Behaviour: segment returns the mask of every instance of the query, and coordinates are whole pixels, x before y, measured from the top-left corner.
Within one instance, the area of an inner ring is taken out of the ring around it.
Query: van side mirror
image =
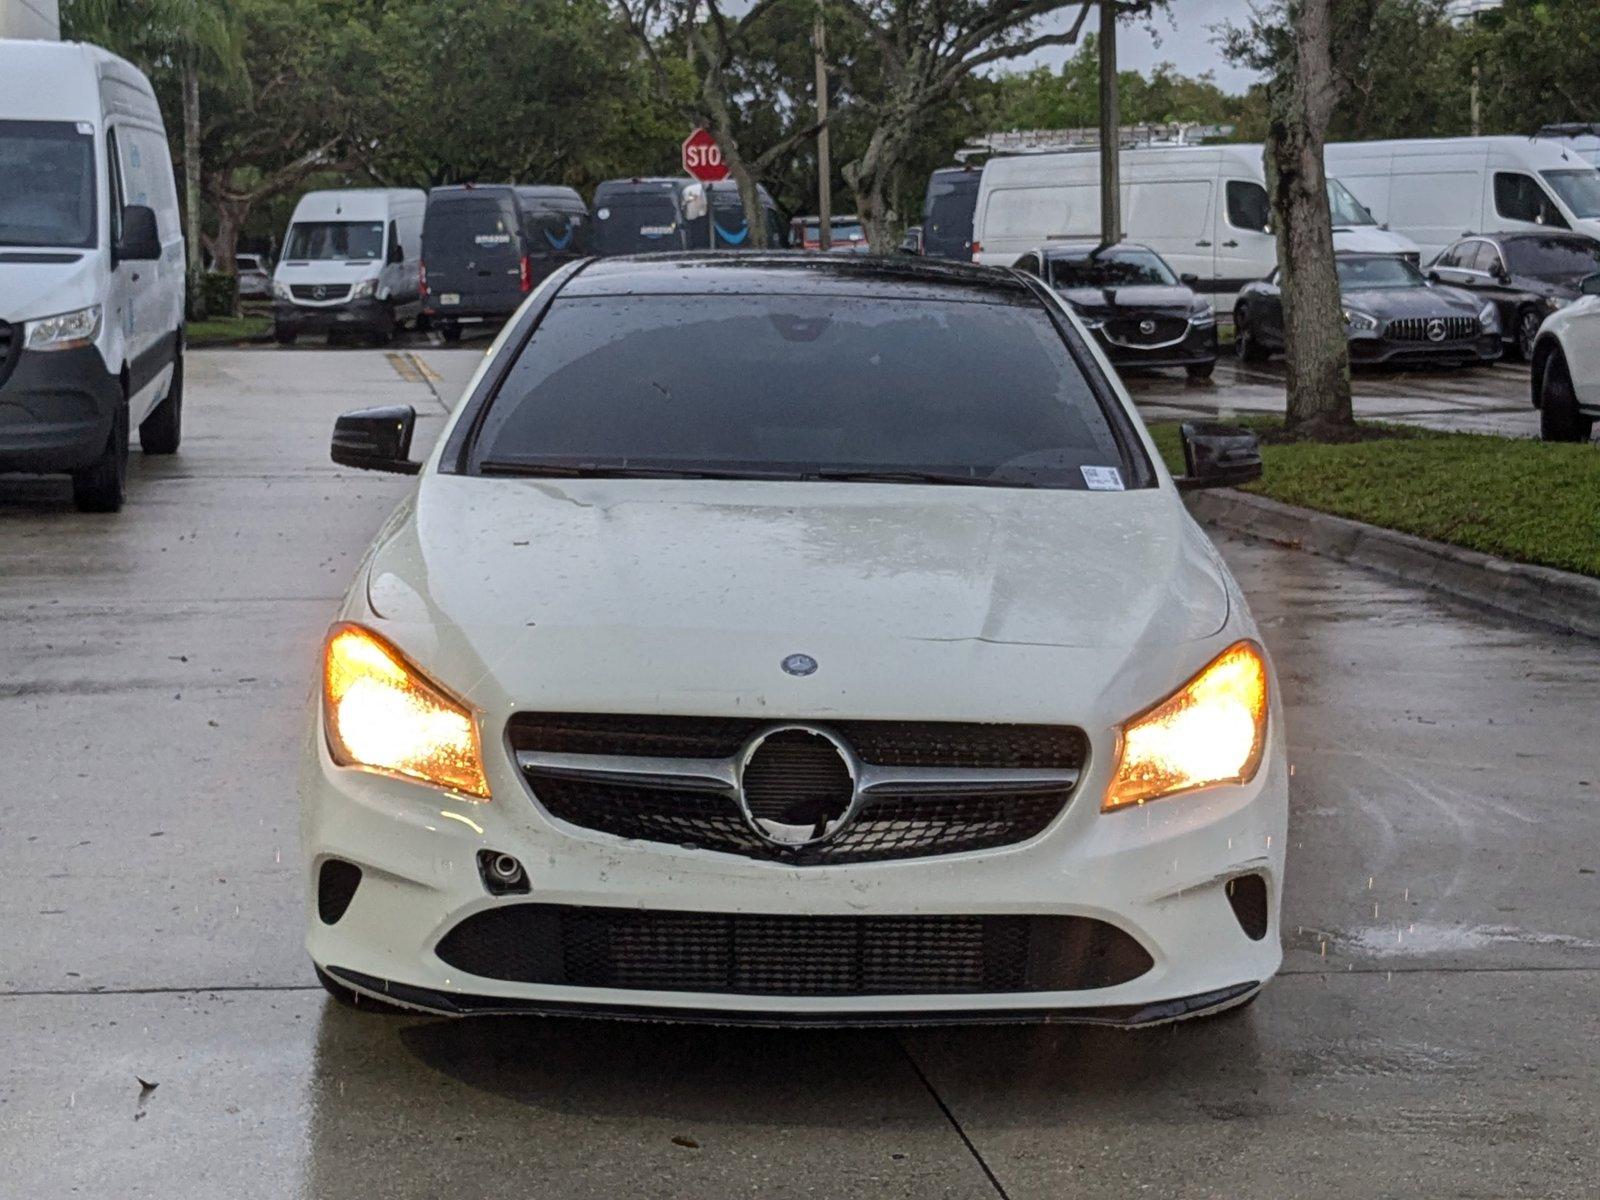
[[[336,418],[330,455],[335,463],[360,469],[410,475],[419,473],[421,464],[408,459],[417,414],[411,405],[378,407],[348,412]]]
[[[1600,295],[1600,271],[1582,278],[1579,284],[1580,294],[1589,295]]]
[[[1263,471],[1258,438],[1255,433],[1245,428],[1207,422],[1186,422],[1180,426],[1186,473],[1173,481],[1181,491],[1238,485],[1260,479]]]
[[[153,208],[142,205],[126,205],[121,211],[121,232],[114,249],[117,261],[152,261],[161,259],[162,249]]]
[[[1179,277],[1180,281],[1183,285],[1192,289],[1196,288],[1199,283],[1199,278],[1197,274],[1191,273],[1182,273]]]

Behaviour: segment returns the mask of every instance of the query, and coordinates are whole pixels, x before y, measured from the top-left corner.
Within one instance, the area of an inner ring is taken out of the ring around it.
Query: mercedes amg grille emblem
[[[1140,321],[1139,328],[1140,332],[1146,335],[1152,335],[1156,330],[1156,325],[1155,321],[1148,319]]]
[[[818,669],[817,660],[807,654],[797,653],[788,656],[782,660],[781,666],[783,671],[793,676],[808,676]]]
[[[1443,320],[1435,318],[1429,321],[1426,327],[1426,333],[1429,340],[1435,342],[1443,341],[1446,336],[1446,328]]]
[[[769,727],[747,743],[737,762],[738,801],[746,822],[761,839],[773,845],[796,850],[829,840],[854,817],[859,787],[859,768],[855,756],[845,744],[825,729],[801,724]]]

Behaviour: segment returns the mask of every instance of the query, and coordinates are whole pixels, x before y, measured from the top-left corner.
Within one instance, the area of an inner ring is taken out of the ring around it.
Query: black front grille
[[[291,295],[298,300],[325,302],[341,301],[347,299],[350,292],[350,285],[325,284],[312,285],[306,284],[290,284]]]
[[[1107,923],[1084,917],[988,915],[822,916],[704,913],[515,903],[479,912],[461,922],[438,943],[438,957],[453,968],[481,977],[528,984],[774,996],[847,996],[961,994],[1090,990],[1137,979],[1154,964],[1137,940]]]
[[[852,819],[825,842],[800,847],[779,845],[757,836],[745,819],[737,798],[726,793],[573,776],[532,766],[524,770],[535,796],[551,816],[588,829],[617,836],[803,865],[844,865],[990,849],[1026,841],[1044,831],[1066,805],[1073,790],[962,791],[956,782],[943,794],[865,797]],[[1081,769],[1087,754],[1087,738],[1075,727],[884,721],[842,721],[825,723],[866,765],[943,768]],[[757,719],[523,713],[512,717],[507,732],[514,751],[634,757],[729,758],[739,753],[751,737],[774,723]],[[849,800],[848,779],[836,752],[822,739],[800,732],[768,736],[745,771],[746,796],[756,817],[788,823],[820,825],[841,815]]]
[[[942,722],[831,720],[822,723],[848,741],[862,761],[885,766],[937,766],[989,768],[1080,768],[1087,754],[1087,739],[1080,729],[1064,726]],[[704,758],[723,758],[735,755],[756,732],[782,721],[754,718],[556,713],[517,713],[508,721],[507,734],[513,750],[624,756]]]
[[[1460,316],[1443,317],[1415,317],[1401,318],[1389,321],[1385,328],[1385,336],[1392,340],[1431,343],[1472,339],[1480,335],[1480,323],[1476,317]]]
[[[1145,315],[1132,315],[1107,320],[1103,328],[1110,339],[1116,342],[1134,346],[1160,345],[1180,339],[1188,333],[1189,323],[1185,317]],[[1147,322],[1151,328],[1147,331],[1144,326]]]
[[[14,326],[4,321],[0,321],[0,385],[4,384],[9,376],[20,353],[22,340],[22,327]]]

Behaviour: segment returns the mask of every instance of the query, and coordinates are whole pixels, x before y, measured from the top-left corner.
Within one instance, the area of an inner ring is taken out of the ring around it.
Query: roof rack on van
[[[1054,153],[1097,149],[1101,143],[1098,127],[1052,130],[995,131],[973,140],[956,153],[956,158],[964,163],[968,158],[992,154]],[[1191,122],[1141,123],[1119,127],[1119,146],[1141,148],[1194,146],[1212,140],[1231,137],[1236,129],[1233,124],[1203,124]]]

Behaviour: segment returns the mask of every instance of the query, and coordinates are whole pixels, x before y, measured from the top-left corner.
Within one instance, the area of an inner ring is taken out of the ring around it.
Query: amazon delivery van
[[[1266,276],[1277,264],[1260,144],[1134,147],[1121,153],[1121,195],[1124,238],[1154,248],[1179,274],[1195,276],[1196,290],[1210,295],[1221,312],[1230,309],[1233,295],[1246,283]],[[973,258],[980,263],[1009,266],[1026,251],[1054,242],[1100,236],[1100,174],[1098,150],[1088,148],[993,157],[984,164],[974,218]],[[1328,181],[1337,249],[1406,256],[1416,263],[1419,249],[1410,240],[1384,228],[1334,179]]]
[[[124,500],[131,430],[136,428],[145,454],[174,454],[181,431],[185,257],[173,171],[162,116],[149,81],[133,65],[103,50],[84,44],[0,39],[0,472],[70,473],[76,506],[85,511],[117,511]]]
[[[1600,173],[1573,147],[1554,141],[1516,136],[1330,143],[1325,146],[1325,164],[1380,221],[1416,242],[1428,262],[1463,234],[1506,230],[1571,229],[1600,237]]]

